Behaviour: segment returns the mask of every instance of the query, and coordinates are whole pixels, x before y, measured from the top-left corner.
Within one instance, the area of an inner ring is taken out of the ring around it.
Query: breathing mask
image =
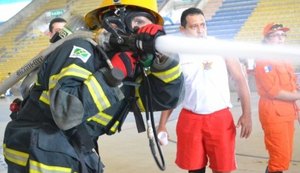
[[[97,42],[106,50],[118,48],[123,51],[130,50],[135,50],[134,44],[135,38],[135,34],[138,29],[143,26],[155,22],[155,19],[153,15],[147,12],[136,10],[129,9],[128,11],[125,7],[119,7],[114,11],[108,12],[102,16],[100,20],[104,29],[99,29],[97,36]]]

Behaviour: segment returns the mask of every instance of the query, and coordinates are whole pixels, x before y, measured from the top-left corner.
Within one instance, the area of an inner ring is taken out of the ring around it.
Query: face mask
[[[125,34],[125,35],[134,33],[137,27],[141,27],[147,24],[151,23],[155,23],[155,18],[152,14],[145,12],[140,11],[128,10],[124,7],[123,8],[119,8],[113,12],[106,13],[103,17],[103,27],[108,31],[113,33],[120,33]]]

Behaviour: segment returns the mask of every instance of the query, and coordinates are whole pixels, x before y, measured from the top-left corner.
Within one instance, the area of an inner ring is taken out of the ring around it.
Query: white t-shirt
[[[228,107],[232,107],[230,100],[230,93],[228,79],[228,74],[224,58],[217,55],[207,55],[185,54],[179,54],[180,63],[184,75],[185,81],[185,96],[182,104],[184,108],[198,114],[209,114],[214,112]]]

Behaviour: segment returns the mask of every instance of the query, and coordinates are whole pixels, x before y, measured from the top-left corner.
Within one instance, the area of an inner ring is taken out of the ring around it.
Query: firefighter
[[[156,0],[124,0],[120,1],[114,0],[102,0],[99,8],[88,13],[85,17],[88,26],[95,30],[100,29],[105,30],[111,40],[118,40],[109,42],[105,49],[95,43],[104,36],[98,36],[93,40],[81,38],[68,39],[60,46],[50,53],[38,72],[38,77],[28,97],[23,101],[21,109],[17,113],[16,119],[8,123],[5,131],[4,144],[4,152],[5,160],[8,165],[8,173],[45,172],[64,172],[103,173],[103,166],[100,157],[95,150],[95,141],[101,135],[106,134],[110,135],[115,133],[120,129],[129,111],[138,112],[143,111],[151,105],[152,111],[159,111],[173,108],[177,106],[183,81],[178,62],[161,54],[154,49],[155,38],[164,34],[162,27],[163,22],[162,18],[157,12]]]
[[[271,59],[265,58],[265,59],[256,59],[255,76],[256,86],[259,96],[258,108],[259,118],[264,134],[264,143],[269,155],[267,167],[265,173],[282,173],[288,170],[292,159],[294,140],[294,133],[295,129],[294,122],[297,116],[298,112],[297,104],[299,103],[300,95],[297,91],[297,87],[296,78],[293,66],[289,60],[283,58],[281,59]],[[286,42],[287,33],[290,29],[278,23],[268,23],[263,30],[263,43],[269,45],[282,45]]]

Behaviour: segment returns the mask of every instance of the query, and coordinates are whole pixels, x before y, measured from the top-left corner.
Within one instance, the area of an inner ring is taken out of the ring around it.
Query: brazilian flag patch
[[[74,45],[71,53],[69,57],[72,58],[77,58],[81,59],[85,64],[87,62],[91,55],[91,53],[90,53],[85,49],[81,47],[75,46]]]

